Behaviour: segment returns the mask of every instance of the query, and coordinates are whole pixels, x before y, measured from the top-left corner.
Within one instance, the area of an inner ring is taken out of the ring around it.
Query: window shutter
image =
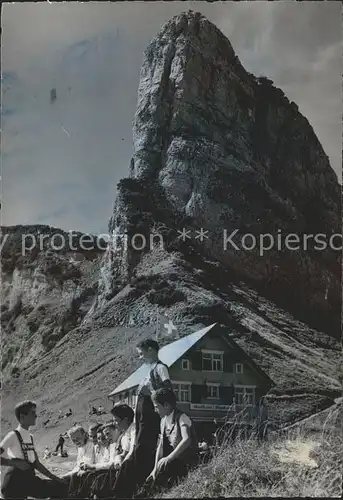
[[[224,372],[229,373],[233,373],[233,366],[234,360],[232,356],[228,353],[224,353],[223,358],[223,365]]]
[[[220,386],[219,389],[219,394],[221,402],[226,405],[229,405],[233,403],[234,391],[234,390],[233,386]]]
[[[203,370],[202,369],[202,355],[201,351],[199,351],[195,350],[191,355],[190,357],[192,370],[199,371]]]
[[[192,384],[191,391],[191,402],[194,403],[201,403],[201,400],[204,396],[206,389],[207,391],[206,386],[202,385]]]

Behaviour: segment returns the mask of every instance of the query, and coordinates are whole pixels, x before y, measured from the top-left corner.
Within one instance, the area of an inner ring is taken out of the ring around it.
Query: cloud
[[[340,6],[332,2],[232,2],[228,3],[160,2],[120,2],[116,3],[19,3],[5,4],[3,10],[2,62],[5,73],[3,101],[3,204],[2,224],[45,222],[66,229],[76,229],[98,233],[107,231],[107,223],[112,211],[118,181],[127,174],[132,152],[132,121],[135,113],[140,67],[144,49],[163,24],[174,15],[188,9],[199,10],[227,35],[247,71],[268,76],[294,101],[313,126],[337,173],[341,170],[341,88],[341,43]],[[57,99],[50,103],[51,88],[56,88]]]

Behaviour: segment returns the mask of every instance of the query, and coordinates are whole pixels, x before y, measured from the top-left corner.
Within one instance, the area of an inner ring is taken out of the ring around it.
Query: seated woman
[[[96,463],[94,444],[82,426],[76,426],[68,431],[68,435],[77,448],[77,457],[74,469],[62,477],[66,478],[70,477],[69,490],[68,496],[72,498],[78,497],[83,489],[83,485],[87,474],[86,466],[91,465]]]

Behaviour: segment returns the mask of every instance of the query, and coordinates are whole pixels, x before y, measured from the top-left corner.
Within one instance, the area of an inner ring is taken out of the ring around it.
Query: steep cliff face
[[[2,277],[1,300],[2,342],[2,369],[4,374],[17,374],[49,351],[70,331],[79,326],[91,305],[97,292],[100,263],[105,243],[92,236],[79,233],[69,233],[47,226],[15,226],[2,228],[2,254],[1,265]]]
[[[142,212],[152,214],[146,226],[147,231],[166,223],[174,232],[168,235],[175,240],[185,226],[191,230],[187,242],[209,258],[214,258],[285,307],[303,312],[305,319],[312,317],[334,335],[339,335],[340,283],[340,251],[328,247],[330,236],[340,232],[340,191],[336,176],[310,124],[293,103],[265,77],[256,78],[243,68],[230,43],[218,29],[201,15],[190,11],[177,16],[163,26],[160,32],[151,42],[145,52],[140,78],[137,109],[133,127],[134,153],[132,172],[136,183],[131,200],[142,225]],[[148,192],[150,186],[163,192],[154,206],[152,198],[144,202],[137,195],[137,191]],[[121,226],[122,215],[128,211],[120,204],[114,214],[112,228]],[[121,266],[129,265],[130,256],[134,253],[129,247]],[[203,239],[195,237],[195,228],[207,231]],[[340,240],[336,236],[331,246],[340,246]],[[137,221],[131,220],[132,226],[137,229]]]

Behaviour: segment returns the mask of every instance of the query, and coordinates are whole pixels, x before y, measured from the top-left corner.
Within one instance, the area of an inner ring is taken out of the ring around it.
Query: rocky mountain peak
[[[160,48],[164,44],[168,45],[172,44],[176,44],[180,45],[185,44],[202,53],[205,58],[214,57],[219,60],[221,56],[224,60],[235,59],[235,54],[230,42],[217,27],[199,12],[189,11],[181,13],[175,16],[163,25],[159,32],[150,42],[144,53],[145,57],[152,59],[156,56],[153,49]]]
[[[178,249],[177,233],[185,228],[193,232],[193,239],[187,242],[197,252],[219,262],[224,268],[233,270],[247,282],[280,299],[281,306],[322,313],[331,326],[334,317],[335,329],[339,328],[340,274],[339,252],[329,246],[329,238],[340,231],[340,191],[336,176],[322,147],[311,126],[295,105],[266,77],[255,77],[243,68],[229,41],[216,27],[200,14],[191,11],[176,16],[164,25],[145,51],[140,76],[137,107],[133,128],[134,153],[130,168],[130,179],[120,183],[116,206],[109,228],[121,233],[128,230],[131,235],[163,226],[169,228],[169,250]],[[104,265],[111,277],[106,286],[107,293],[114,274],[132,275],[144,252],[130,251],[130,244],[127,249],[111,254],[111,260],[105,259]],[[313,238],[306,241],[306,234],[324,234],[325,243],[316,247]],[[284,244],[287,236],[295,233],[298,245],[297,251]],[[272,243],[267,252],[260,248],[261,238]],[[235,233],[235,246],[227,243],[224,236]],[[195,238],[195,230],[206,230],[206,239]]]

